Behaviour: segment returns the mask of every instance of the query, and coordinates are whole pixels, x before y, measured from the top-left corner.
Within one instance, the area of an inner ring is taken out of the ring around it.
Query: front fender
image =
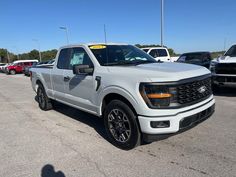
[[[99,110],[98,111],[99,116],[103,115],[102,114],[102,107],[103,101],[106,95],[107,96],[109,94],[116,94],[120,95],[128,100],[133,107],[138,114],[137,106],[138,108],[138,103],[137,99],[134,96],[134,95],[127,90],[121,87],[117,86],[113,85],[115,86],[109,86],[103,89],[103,91],[99,94],[98,99]]]

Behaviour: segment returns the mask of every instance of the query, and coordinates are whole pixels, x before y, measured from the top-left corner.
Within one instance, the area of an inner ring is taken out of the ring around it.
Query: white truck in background
[[[171,57],[167,48],[163,47],[145,47],[147,48],[142,48],[142,50],[146,52],[146,53],[150,55],[158,61],[161,60],[159,61],[168,62],[173,62],[178,61],[176,60],[180,57]]]
[[[164,134],[169,134],[178,132],[189,128],[213,115],[215,102],[212,94],[211,85],[211,74],[209,70],[203,67],[188,64],[176,63],[159,62],[143,51],[134,46],[125,44],[93,44],[71,45],[63,47],[59,49],[54,65],[50,67],[31,68],[31,75],[32,87],[37,94],[39,107],[43,110],[48,110],[53,108],[53,102],[57,101],[87,112],[103,118],[105,128],[109,139],[115,146],[126,150],[131,149],[140,144],[141,140],[150,142]]]

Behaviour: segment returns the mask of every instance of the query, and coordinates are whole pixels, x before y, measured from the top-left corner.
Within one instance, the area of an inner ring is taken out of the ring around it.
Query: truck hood
[[[221,63],[236,63],[236,57],[224,56],[222,56],[218,58],[214,61],[216,62]]]
[[[128,77],[132,77],[132,79],[138,80],[140,81],[149,79],[149,81],[154,82],[159,82],[176,81],[193,77],[202,76],[200,75],[210,74],[209,70],[203,67],[195,65],[190,64],[176,63],[154,63],[150,64],[143,64],[135,66],[113,66],[108,68],[109,72],[111,72],[116,75],[127,78]]]

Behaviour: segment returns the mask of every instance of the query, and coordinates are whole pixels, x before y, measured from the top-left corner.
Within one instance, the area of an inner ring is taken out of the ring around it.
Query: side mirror
[[[78,75],[83,74],[87,75],[85,74],[89,74],[89,75],[93,73],[94,68],[90,67],[88,66],[90,65],[86,65],[76,64],[78,65],[73,65],[73,74]]]

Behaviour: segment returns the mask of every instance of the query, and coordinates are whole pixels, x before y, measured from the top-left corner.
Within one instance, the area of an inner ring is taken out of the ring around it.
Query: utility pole
[[[40,43],[38,39],[31,39],[36,42],[38,46],[39,58],[39,59],[41,63],[42,59],[40,47]]]
[[[7,54],[8,63],[10,63],[10,58],[8,50],[6,48]]]
[[[107,38],[106,29],[106,25],[104,23],[104,36],[105,44],[107,44]]]
[[[164,0],[161,0],[161,45],[163,48],[163,34],[164,20]]]
[[[68,30],[68,28],[64,26],[60,26],[62,27],[58,27],[66,32],[67,45],[68,44],[69,44]]]

